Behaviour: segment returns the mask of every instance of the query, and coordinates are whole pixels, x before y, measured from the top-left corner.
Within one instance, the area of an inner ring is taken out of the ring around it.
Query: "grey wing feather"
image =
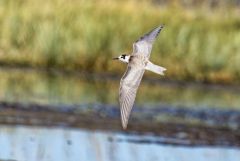
[[[156,38],[159,34],[163,27],[163,25],[160,26],[154,29],[148,33],[143,36],[139,39],[133,44],[133,55],[136,54],[143,54],[147,57],[149,57],[152,49],[152,46]]]
[[[134,103],[136,95],[137,90],[130,89],[128,86],[122,85],[120,89],[120,94],[119,92],[120,97],[119,99],[120,103],[121,119],[122,123],[122,127],[125,129],[127,128],[128,120]]]
[[[126,129],[127,127],[128,121],[135,99],[138,87],[139,87],[141,80],[145,70],[143,69],[135,69],[133,68],[129,65],[127,69],[127,70],[122,78],[120,83],[119,96],[120,107],[121,115],[121,119],[123,128]]]

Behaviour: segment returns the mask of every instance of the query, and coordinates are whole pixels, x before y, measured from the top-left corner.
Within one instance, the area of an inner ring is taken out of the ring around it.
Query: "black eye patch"
[[[121,58],[125,59],[126,55],[122,55]]]

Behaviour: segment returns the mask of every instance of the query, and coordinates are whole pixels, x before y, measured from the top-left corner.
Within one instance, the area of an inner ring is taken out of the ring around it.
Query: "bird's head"
[[[118,60],[121,61],[125,63],[128,63],[129,61],[130,56],[128,55],[123,54],[118,57],[112,59],[114,60]]]

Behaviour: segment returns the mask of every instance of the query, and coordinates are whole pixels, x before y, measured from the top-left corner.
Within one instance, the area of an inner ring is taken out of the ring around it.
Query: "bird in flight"
[[[138,39],[134,44],[133,42],[133,51],[131,55],[126,55],[124,54],[112,59],[117,60],[128,64],[127,69],[120,82],[119,95],[119,99],[121,116],[121,120],[123,129],[127,128],[128,121],[130,114],[132,108],[135,100],[136,94],[145,70],[148,70],[158,74],[163,75],[166,68],[156,65],[149,61],[150,53],[151,55],[152,46],[156,38],[159,34],[162,29],[163,29],[163,25],[161,25]]]

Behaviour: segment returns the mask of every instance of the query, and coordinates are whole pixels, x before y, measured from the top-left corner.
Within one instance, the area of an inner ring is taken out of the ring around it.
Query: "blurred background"
[[[237,161],[240,157],[240,8],[240,0],[151,0],[147,1],[141,0],[50,0],[33,1],[29,0],[0,0],[0,146],[0,160],[40,160],[44,161],[63,160],[105,161],[156,160],[182,160],[186,161],[195,160]],[[127,66],[111,59],[123,53],[131,54],[132,50],[132,43],[144,34],[161,24],[165,25],[153,47],[151,61],[168,69],[163,77],[146,71],[138,93],[127,131],[121,129],[118,101],[118,94],[119,82]]]

